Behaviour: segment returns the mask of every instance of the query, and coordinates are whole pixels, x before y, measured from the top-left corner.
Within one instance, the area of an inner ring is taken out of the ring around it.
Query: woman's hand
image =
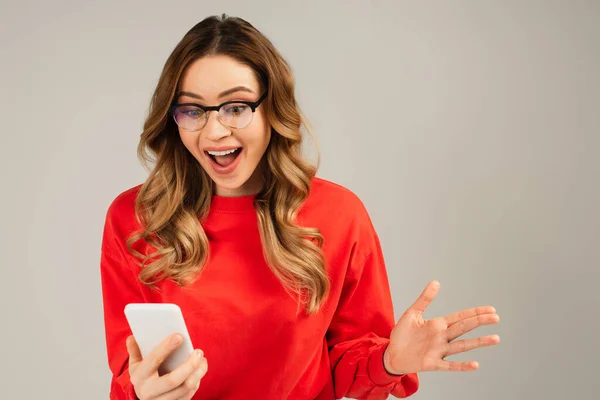
[[[480,326],[499,323],[499,317],[493,307],[489,306],[473,308],[454,313],[447,316],[428,320],[424,320],[422,316],[425,310],[435,297],[439,290],[440,283],[432,280],[412,306],[408,308],[391,332],[390,343],[384,354],[384,366],[389,373],[397,375],[427,371],[472,371],[478,368],[478,363],[474,361],[468,362],[452,362],[444,360],[445,357],[483,347],[498,344],[501,339],[496,335],[492,335],[469,339],[454,341],[460,336]]]
[[[199,387],[201,378],[206,374],[208,367],[207,361],[201,350],[195,350],[188,360],[171,372],[159,377],[158,368],[169,355],[174,350],[182,343],[181,335],[176,334],[167,338],[159,345],[144,359],[133,336],[129,336],[126,342],[129,355],[129,367],[130,379],[134,387],[137,397],[141,400],[190,400]]]

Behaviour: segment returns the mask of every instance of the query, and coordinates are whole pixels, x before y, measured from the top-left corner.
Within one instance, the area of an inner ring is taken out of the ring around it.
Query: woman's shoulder
[[[329,198],[346,203],[362,203],[357,194],[347,187],[335,182],[319,177],[315,177],[312,179],[310,193],[313,196],[324,198]]]
[[[119,238],[122,240],[126,237],[133,231],[139,228],[135,215],[135,202],[143,184],[140,184],[122,191],[114,196],[107,209],[105,219],[105,229],[104,227],[105,236],[110,235],[115,239]]]
[[[121,215],[125,214],[129,214],[134,211],[136,199],[141,189],[142,184],[140,184],[122,191],[115,196],[109,205],[108,209],[108,213],[113,214]]]
[[[358,195],[350,189],[338,183],[319,178],[313,178],[310,193],[303,210],[301,220],[304,225],[318,228],[328,242],[344,246],[350,243],[359,243],[362,249],[372,249],[376,244],[376,232],[370,216],[365,205]]]
[[[329,218],[343,217],[353,219],[361,219],[368,218],[368,214],[364,204],[357,194],[347,187],[335,182],[318,177],[314,177],[311,183],[310,192],[305,206],[318,212]]]

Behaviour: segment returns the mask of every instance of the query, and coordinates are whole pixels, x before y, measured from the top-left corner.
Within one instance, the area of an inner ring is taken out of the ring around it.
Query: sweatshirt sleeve
[[[129,357],[126,347],[126,338],[132,334],[124,314],[124,308],[126,304],[144,302],[141,290],[122,247],[119,243],[116,226],[110,208],[104,228],[100,263],[103,306],[108,363],[112,374],[110,390],[110,400],[137,400],[134,388],[130,381],[128,369],[128,361]]]
[[[383,355],[388,345],[391,331],[395,324],[390,288],[380,242],[369,217],[365,214],[364,221],[359,229],[359,239],[355,242],[351,251],[350,259],[338,305],[327,333],[327,339],[332,366],[335,394],[336,398],[343,397],[372,400],[387,399],[390,394],[402,399],[418,391],[419,383],[417,374],[391,375],[384,368]]]

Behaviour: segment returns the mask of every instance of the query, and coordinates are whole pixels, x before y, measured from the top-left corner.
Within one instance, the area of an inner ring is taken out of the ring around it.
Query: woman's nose
[[[231,129],[223,124],[221,122],[218,117],[218,113],[215,111],[210,111],[207,116],[207,121],[204,129],[206,137],[212,141],[216,141],[231,134]]]

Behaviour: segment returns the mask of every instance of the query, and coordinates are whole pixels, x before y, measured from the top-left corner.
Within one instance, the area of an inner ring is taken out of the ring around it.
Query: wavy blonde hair
[[[263,104],[264,112],[272,131],[271,139],[264,156],[267,167],[263,176],[265,184],[255,198],[254,206],[257,214],[264,255],[271,270],[280,280],[288,293],[298,295],[299,305],[303,304],[308,315],[318,311],[329,292],[330,286],[322,250],[323,238],[318,229],[298,226],[295,221],[299,209],[308,196],[311,181],[317,169],[301,157],[302,127],[312,136],[310,129],[297,104],[294,94],[294,80],[290,67],[269,40],[249,23],[240,18],[223,15],[206,18],[189,30],[175,48],[166,62],[153,96],[138,148],[138,156],[149,172],[149,177],[142,186],[135,204],[136,218],[142,229],[127,238],[127,248],[141,266],[140,281],[154,288],[160,280],[170,279],[182,286],[194,280],[201,272],[209,257],[209,241],[201,225],[208,213],[214,188],[212,180],[181,142],[176,125],[167,111],[176,97],[180,79],[186,67],[199,58],[209,55],[226,55],[252,68],[262,88],[269,92]],[[157,250],[148,255],[134,249],[133,244],[141,239]],[[155,163],[153,170],[148,167],[149,163]]]

